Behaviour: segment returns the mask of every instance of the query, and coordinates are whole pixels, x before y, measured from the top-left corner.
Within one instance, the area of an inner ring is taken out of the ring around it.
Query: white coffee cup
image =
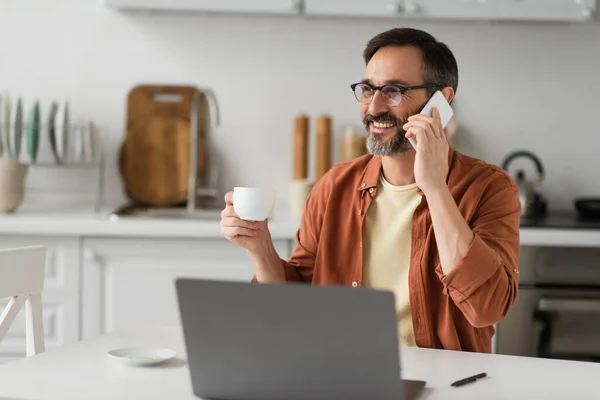
[[[236,213],[242,220],[257,221],[263,221],[269,217],[274,206],[275,196],[275,191],[261,188],[235,187],[233,193],[233,206]]]

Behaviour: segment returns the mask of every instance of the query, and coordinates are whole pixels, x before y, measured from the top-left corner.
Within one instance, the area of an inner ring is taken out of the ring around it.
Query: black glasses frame
[[[406,87],[395,84],[388,84],[380,86],[375,86],[365,82],[357,82],[359,83],[354,83],[350,85],[352,91],[356,99],[363,104],[360,100],[356,95],[356,91],[355,90],[358,85],[363,85],[369,87],[373,91],[373,95],[376,90],[380,90],[382,93],[384,88],[388,87],[392,87],[398,90],[402,96],[408,91],[412,90],[432,88],[439,88],[439,85],[433,83],[429,83],[421,85],[413,86]],[[386,99],[386,96],[383,97]]]

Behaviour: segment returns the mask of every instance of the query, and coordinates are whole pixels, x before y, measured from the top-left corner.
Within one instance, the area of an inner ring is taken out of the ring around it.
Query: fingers
[[[417,114],[412,116],[408,118],[408,122],[403,126],[405,130],[408,130],[410,126],[418,126],[422,128],[431,133],[433,137],[442,137],[443,131],[441,125],[441,121],[438,108],[433,108],[431,117],[421,114]]]
[[[243,220],[235,216],[227,216],[222,218],[221,223],[221,227],[241,227],[253,230],[258,230],[259,226],[255,222]]]
[[[433,107],[432,110],[432,117],[434,121],[434,126],[442,128],[441,116],[437,107]]]
[[[222,219],[228,217],[234,217],[239,218],[239,217],[232,206],[227,206],[222,210],[221,215],[221,217]]]
[[[422,131],[425,135],[418,136],[418,140],[423,136],[427,135],[428,137],[435,138],[439,136],[436,134],[432,124],[434,120],[430,117],[426,117],[420,118],[411,119],[402,127],[406,130],[414,130],[417,134]]]
[[[225,201],[227,206],[233,206],[233,193],[231,192],[227,192],[225,196]]]
[[[407,130],[407,134],[404,136],[408,139],[415,137],[417,138],[417,147],[420,143],[425,144],[429,144],[431,140],[430,136],[433,134],[427,132],[426,127],[416,125],[411,123],[407,123],[404,129]]]
[[[256,230],[242,227],[238,226],[236,227],[222,227],[221,231],[223,236],[228,240],[232,241],[237,238],[244,237],[256,237],[260,233]]]

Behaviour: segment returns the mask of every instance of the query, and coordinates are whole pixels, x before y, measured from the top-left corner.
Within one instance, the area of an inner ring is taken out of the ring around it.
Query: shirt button
[[[360,209],[358,213],[360,215],[362,215],[362,209]]]
[[[362,183],[362,187],[366,187],[366,183]]]
[[[369,191],[370,194],[373,194],[374,190],[373,188],[370,188]]]
[[[354,288],[358,287],[358,282],[357,281],[353,281],[352,283],[352,287],[356,287]]]
[[[514,269],[514,272],[517,274],[519,274],[519,271],[516,269]]]
[[[362,245],[362,240],[359,244],[359,245],[362,249],[363,243]]]

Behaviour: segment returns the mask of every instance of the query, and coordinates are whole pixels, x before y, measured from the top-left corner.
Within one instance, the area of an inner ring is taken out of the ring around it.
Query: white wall
[[[460,81],[456,106],[461,129],[460,150],[498,164],[507,153],[518,148],[530,149],[541,157],[547,169],[545,188],[550,194],[550,208],[570,208],[573,197],[581,195],[600,195],[599,161],[600,135],[598,127],[600,76],[600,24],[571,25],[553,24],[511,24],[436,22],[421,23],[381,20],[312,19],[257,16],[155,15],[122,15],[106,9],[100,0],[0,0],[0,89],[23,95],[27,101],[37,96],[47,105],[51,99],[69,98],[77,114],[95,120],[104,127],[109,140],[108,190],[113,201],[124,202],[115,156],[123,136],[126,94],[136,83],[188,83],[211,87],[219,99],[223,123],[214,140],[226,169],[221,183],[223,191],[235,185],[272,185],[279,190],[279,200],[285,203],[291,168],[291,139],[293,115],[302,112],[314,117],[323,112],[333,116],[336,128],[360,122],[358,106],[348,86],[362,77],[363,68],[361,53],[369,37],[392,26],[409,25],[427,30],[451,46],[460,64]]]

